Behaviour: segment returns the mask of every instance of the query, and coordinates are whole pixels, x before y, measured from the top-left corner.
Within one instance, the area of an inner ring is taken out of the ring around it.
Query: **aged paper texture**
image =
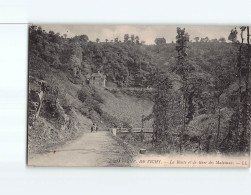
[[[29,55],[28,68],[29,72],[28,101],[28,166],[77,166],[100,167],[144,167],[229,168],[250,168],[250,59],[251,55],[249,26],[178,26],[156,25],[49,25],[29,25]]]

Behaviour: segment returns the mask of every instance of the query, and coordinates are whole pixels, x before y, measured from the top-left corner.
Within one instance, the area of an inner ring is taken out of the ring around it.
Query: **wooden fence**
[[[117,133],[131,133],[129,132],[136,133],[153,133],[153,128],[117,128],[116,131],[117,129]]]

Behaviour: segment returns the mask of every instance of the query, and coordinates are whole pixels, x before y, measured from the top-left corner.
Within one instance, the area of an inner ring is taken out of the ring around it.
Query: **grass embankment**
[[[80,136],[86,131],[89,130],[92,123],[91,119],[81,114],[81,110],[82,102],[78,98],[78,92],[82,87],[81,82],[75,82],[75,83],[71,81],[72,77],[68,72],[64,72],[53,68],[47,68],[49,65],[42,61],[35,58],[36,65],[39,61],[40,63],[39,75],[43,75],[41,79],[47,82],[47,88],[40,103],[41,103],[41,107],[39,115],[35,121],[33,125],[28,131],[28,150],[29,154],[35,153],[39,153],[47,151],[50,147],[63,144],[68,141],[75,139]],[[30,71],[30,76],[38,77],[38,75]],[[29,65],[33,65],[32,63]]]
[[[101,105],[103,111],[107,113],[118,120],[123,122],[124,127],[135,128],[141,128],[142,122],[142,115],[147,116],[152,113],[153,102],[151,100],[150,93],[148,92],[143,93],[142,91],[138,91],[126,89],[109,89],[99,88],[98,92],[102,96],[104,100],[104,104]],[[150,151],[152,147],[152,134],[148,134],[144,136],[144,142],[141,142],[140,134],[132,133],[128,133],[124,134],[118,133],[116,139],[120,140],[124,144],[132,150],[134,154],[139,152],[139,148],[145,148]],[[144,121],[144,128],[152,128],[153,119]],[[122,125],[118,127],[123,127]]]
[[[101,131],[115,126],[124,127],[141,127],[141,119],[142,115],[148,116],[152,111],[153,102],[146,98],[136,96],[138,95],[123,92],[119,89],[111,91],[104,88],[96,88],[84,83],[85,79],[84,77],[79,76],[75,79],[69,71],[56,69],[51,67],[45,62],[34,57],[34,61],[30,62],[30,66],[34,66],[39,64],[40,68],[38,73],[31,71],[29,75],[46,81],[47,85],[47,89],[42,100],[42,105],[40,113],[33,126],[28,132],[28,148],[29,152],[45,152],[49,147],[65,143],[66,141],[74,139],[82,135],[85,131],[89,131],[92,123],[97,123]],[[152,127],[152,121],[146,121],[143,127]],[[37,68],[33,70],[38,70]]]

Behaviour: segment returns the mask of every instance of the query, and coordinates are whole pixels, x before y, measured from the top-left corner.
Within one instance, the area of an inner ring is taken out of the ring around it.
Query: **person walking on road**
[[[98,129],[98,128],[96,124],[94,122],[93,125],[91,127],[91,133],[94,131],[96,131],[97,133]]]
[[[95,130],[94,127],[95,129],[95,124],[93,122],[93,125],[91,127],[91,133]]]

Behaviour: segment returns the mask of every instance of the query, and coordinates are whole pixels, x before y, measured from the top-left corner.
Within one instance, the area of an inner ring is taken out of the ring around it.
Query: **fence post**
[[[141,142],[143,142],[144,138],[143,132],[144,124],[144,115],[140,116],[142,117],[141,122],[142,123],[141,126],[141,135],[140,133],[141,137]]]
[[[115,128],[112,129],[112,133],[115,137],[116,135],[117,129]]]

